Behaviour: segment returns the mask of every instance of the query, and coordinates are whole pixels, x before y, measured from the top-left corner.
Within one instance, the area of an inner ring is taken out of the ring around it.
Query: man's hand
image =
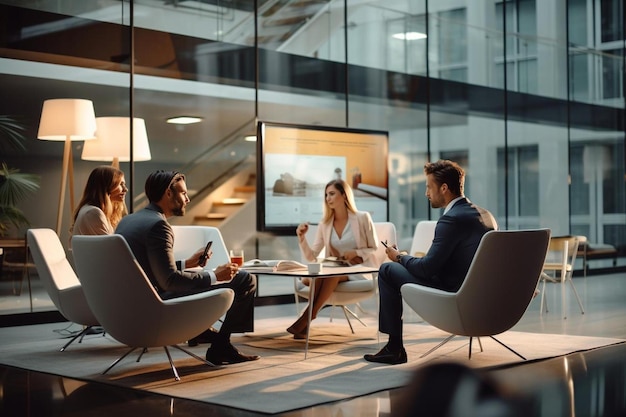
[[[206,263],[213,255],[213,251],[209,249],[209,252],[204,262],[200,262],[200,258],[204,255],[204,248],[200,248],[197,252],[192,255],[189,259],[185,260],[185,268],[194,268],[197,266],[199,266],[203,268],[207,264]]]
[[[213,253],[212,250],[209,250],[207,257],[203,262],[199,262],[201,258],[204,253],[204,248],[200,248],[197,252],[194,253],[191,257],[186,260],[185,261],[185,268],[193,268],[198,266],[203,267],[205,266],[207,261],[211,258]]]
[[[385,250],[387,255],[390,260],[395,262],[397,258],[397,255],[400,254],[400,253],[397,247],[396,246],[392,246],[390,245]]]
[[[216,276],[217,281],[228,281],[232,279],[237,274],[238,270],[238,265],[234,263],[229,263],[227,264],[218,266],[214,271]]]

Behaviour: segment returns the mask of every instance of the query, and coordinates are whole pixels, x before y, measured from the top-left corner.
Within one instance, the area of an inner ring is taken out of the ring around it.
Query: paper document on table
[[[249,271],[287,271],[294,270],[307,269],[307,266],[296,261],[288,260],[264,260],[254,259],[246,262],[242,265],[242,269]]]
[[[303,264],[296,261],[290,260],[280,260],[274,267],[274,271],[282,271],[303,270],[307,270],[307,266]]]
[[[280,260],[268,260],[252,259],[244,262],[241,268],[247,271],[251,272],[258,271],[258,272],[263,271],[273,271],[273,269]]]
[[[342,259],[335,257],[326,257],[328,258],[321,259],[320,262],[321,262],[323,266],[332,267],[346,267],[351,265],[344,259]]]

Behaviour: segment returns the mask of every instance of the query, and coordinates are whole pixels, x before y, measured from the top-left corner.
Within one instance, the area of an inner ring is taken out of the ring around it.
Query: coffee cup
[[[321,263],[310,263],[307,265],[308,271],[311,274],[319,274],[321,271],[322,267]]]

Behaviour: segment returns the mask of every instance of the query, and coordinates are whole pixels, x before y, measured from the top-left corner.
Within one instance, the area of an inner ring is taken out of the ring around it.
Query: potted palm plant
[[[23,226],[29,226],[30,224],[23,212],[17,206],[26,196],[37,191],[40,185],[40,180],[39,176],[32,174],[22,173],[17,169],[10,168],[5,161],[1,161],[0,166],[0,237],[6,236],[12,227],[18,229]],[[0,115],[0,151],[11,149],[22,151],[26,151],[26,146],[25,127],[15,117],[4,115]]]

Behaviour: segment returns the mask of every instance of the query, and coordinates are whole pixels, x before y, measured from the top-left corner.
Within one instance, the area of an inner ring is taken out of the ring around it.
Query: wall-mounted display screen
[[[257,230],[284,234],[293,234],[297,225],[302,222],[318,223],[322,217],[324,200],[324,187],[331,179],[340,178],[352,186],[358,211],[368,211],[375,222],[388,220],[388,132],[259,122],[257,136]]]

